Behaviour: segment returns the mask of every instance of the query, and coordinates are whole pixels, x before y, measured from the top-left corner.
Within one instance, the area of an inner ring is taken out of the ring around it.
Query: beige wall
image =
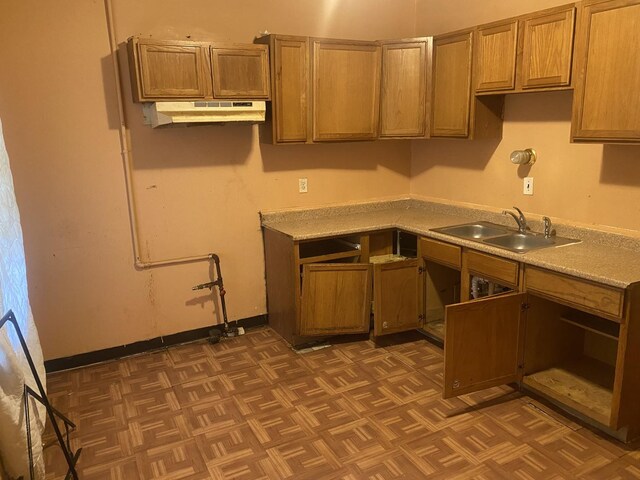
[[[213,304],[207,291],[191,293],[190,286],[209,280],[207,263],[162,267],[138,272],[134,268],[118,135],[117,108],[103,1],[40,2],[4,2],[0,8],[0,108],[24,230],[31,301],[46,358],[52,359],[211,325]],[[128,82],[124,84],[135,165],[134,180],[139,206],[141,244],[145,260],[216,252],[221,256],[230,318],[235,319],[266,313],[263,253],[258,211],[405,195],[409,192],[410,143],[402,142],[276,147],[259,144],[256,126],[206,126],[187,129],[154,131],[142,125],[141,106],[131,104]],[[117,0],[113,6],[118,44],[135,34],[152,34],[164,37],[250,42],[259,31],[368,39],[412,36],[414,29],[415,0],[311,1],[292,0],[231,2],[219,0],[177,2],[169,0],[132,2]],[[309,178],[309,194],[297,194],[297,177]]]
[[[640,231],[640,146],[590,145],[569,143],[572,100],[572,92],[557,92],[506,96],[503,137],[501,141],[432,140],[413,142],[411,194],[449,201],[471,203],[497,208],[517,206],[530,213],[590,225],[606,226]],[[417,32],[442,33],[566,3],[562,1],[536,0],[519,1],[495,0],[482,2],[455,0],[445,2],[436,0],[418,0]],[[539,154],[538,162],[533,167],[516,167],[508,161],[511,150],[533,147]],[[522,195],[523,176],[534,176],[534,196]]]
[[[507,97],[503,140],[499,142],[428,141],[275,147],[258,143],[256,127],[227,126],[155,131],[142,126],[140,106],[132,104],[126,80],[124,90],[135,165],[135,191],[139,202],[140,234],[144,260],[216,252],[222,257],[230,318],[237,319],[265,313],[264,267],[258,211],[399,196],[408,194],[501,207],[517,204],[531,213],[638,230],[640,147],[572,145],[568,142],[571,94],[565,92]],[[57,358],[210,325],[213,305],[207,293],[191,293],[190,286],[208,280],[207,263],[134,270],[118,132],[117,108],[103,3],[99,1],[27,2],[3,2],[0,8],[0,107],[24,229],[31,299],[46,358]],[[118,44],[137,33],[164,37],[249,42],[258,31],[365,39],[406,37],[443,32],[562,3],[550,0],[542,1],[329,0],[255,0],[242,2],[149,0],[135,2],[113,1]],[[522,172],[507,162],[510,150],[529,146],[537,148],[541,159],[530,171],[535,178],[535,196],[522,197]],[[309,177],[309,194],[297,194],[297,177]]]

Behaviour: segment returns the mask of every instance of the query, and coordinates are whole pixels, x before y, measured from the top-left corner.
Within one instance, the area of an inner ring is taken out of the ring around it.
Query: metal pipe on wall
[[[141,259],[135,198],[132,179],[133,175],[133,162],[131,156],[129,131],[126,127],[123,96],[121,86],[121,76],[118,58],[118,49],[114,25],[112,4],[111,0],[105,0],[106,19],[110,48],[114,71],[114,78],[118,108],[120,145],[125,174],[125,181],[130,225],[136,268],[146,268],[208,260],[210,259],[210,254],[153,261],[145,261]]]

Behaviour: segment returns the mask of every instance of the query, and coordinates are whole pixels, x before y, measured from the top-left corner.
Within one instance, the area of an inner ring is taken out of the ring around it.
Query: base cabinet
[[[625,309],[610,308],[612,288],[593,284],[589,296],[580,294],[580,283],[587,287],[588,282],[531,267],[531,275],[525,270],[525,291],[530,277],[535,285],[530,291],[502,295],[446,306],[444,397],[448,398],[503,384],[517,382],[626,442],[640,435],[640,416],[636,410],[640,382],[634,349],[628,348],[640,340],[629,303]],[[546,275],[545,286],[534,283],[540,274]],[[627,297],[638,297],[637,288],[631,286]],[[600,288],[606,297],[593,299]],[[562,289],[561,285],[572,285],[571,289]],[[607,308],[598,312],[598,304]]]
[[[422,277],[418,259],[402,255],[401,240],[393,231],[352,235],[334,238],[324,238],[298,243],[282,233],[264,229],[266,260],[267,293],[270,325],[290,343],[295,346],[316,341],[318,337],[372,332],[375,337],[415,329],[421,326],[420,308]],[[407,254],[415,256],[415,247]],[[417,241],[413,235],[413,245]]]
[[[350,333],[368,333],[370,312],[372,267],[367,264],[329,264],[308,264],[303,266],[300,335],[330,335]]]

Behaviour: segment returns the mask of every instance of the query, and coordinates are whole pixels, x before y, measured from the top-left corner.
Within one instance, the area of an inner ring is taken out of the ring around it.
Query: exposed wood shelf
[[[381,255],[371,256],[369,260],[371,264],[379,264],[383,263],[396,262],[401,261],[409,259],[404,256],[396,254],[385,254]]]
[[[317,241],[299,244],[300,264],[322,262],[340,259],[357,257],[361,255],[361,251],[357,248],[358,244],[347,241],[343,239],[326,239],[328,240]]]
[[[583,329],[617,341],[619,337],[619,324],[592,315],[584,314],[574,318],[574,315],[566,314],[558,318],[562,321]]]
[[[615,368],[611,366],[588,357],[581,357],[562,364],[524,377],[522,382],[527,386],[553,399],[561,402],[579,412],[588,416],[605,425],[609,425],[611,416],[612,398],[612,392]]]

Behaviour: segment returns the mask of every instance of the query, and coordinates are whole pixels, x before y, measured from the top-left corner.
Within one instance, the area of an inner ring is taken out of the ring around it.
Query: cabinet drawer
[[[432,239],[421,238],[420,242],[421,254],[424,258],[440,263],[460,269],[461,265],[461,247]]]
[[[476,274],[480,276],[487,277],[492,280],[496,280],[507,286],[517,286],[518,280],[519,264],[517,262],[501,258],[471,250],[465,253],[468,268],[471,273]]]
[[[535,268],[527,267],[525,271],[525,286],[527,291],[537,293],[549,298],[556,299],[562,303],[577,307],[592,312],[603,315],[620,323],[623,314],[624,290],[597,284],[587,281]]]

